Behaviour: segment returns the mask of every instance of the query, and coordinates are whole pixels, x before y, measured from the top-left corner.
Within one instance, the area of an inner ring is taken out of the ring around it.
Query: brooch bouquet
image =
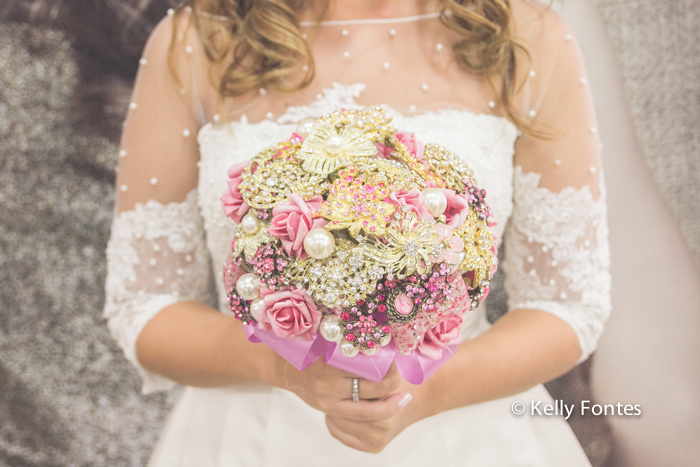
[[[477,187],[473,173],[462,160],[438,145],[420,143],[411,134],[398,132],[381,108],[366,110],[340,111],[301,121],[290,138],[257,154],[252,160],[230,167],[228,186],[222,197],[225,214],[237,223],[231,253],[223,269],[230,311],[245,324],[249,340],[265,343],[301,370],[323,355],[326,362],[370,380],[380,381],[394,360],[405,378],[416,384],[424,380],[452,355],[460,338],[461,314],[473,309],[485,298],[497,261],[493,235],[489,227],[491,212],[485,201],[485,191]]]

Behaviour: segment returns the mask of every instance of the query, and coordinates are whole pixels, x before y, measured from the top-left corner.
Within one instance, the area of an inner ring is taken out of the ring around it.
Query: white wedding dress
[[[235,224],[224,215],[219,199],[226,186],[227,168],[290,136],[299,120],[339,109],[361,108],[370,87],[353,80],[321,87],[311,103],[287,106],[281,112],[258,119],[246,117],[274,107],[267,90],[251,101],[245,115],[229,120],[215,116],[202,105],[193,105],[194,112],[184,112],[181,103],[158,104],[151,115],[149,99],[162,99],[164,74],[150,78],[144,71],[158,63],[157,33],[145,53],[125,133],[119,179],[120,211],[115,217],[108,255],[107,303],[104,311],[114,336],[144,378],[144,392],[167,389],[175,383],[143,368],[136,358],[135,341],[144,325],[163,308],[180,300],[208,300],[210,277],[215,279],[220,311],[228,312],[221,267],[229,252]],[[528,84],[530,96],[522,101],[532,116],[545,115],[555,123],[561,116],[556,109],[564,106],[567,124],[583,125],[582,131],[565,128],[563,141],[541,143],[520,133],[509,120],[492,112],[487,100],[485,113],[474,105],[430,109],[428,105],[383,105],[397,129],[414,133],[419,140],[441,144],[463,158],[474,171],[480,187],[484,187],[497,224],[494,229],[505,250],[509,308],[535,308],[551,312],[569,324],[578,336],[584,360],[594,350],[609,310],[609,259],[604,189],[600,173],[598,142],[580,57],[566,25],[554,17],[547,43],[557,36],[557,47],[571,47],[572,64],[534,57],[530,81],[542,73],[547,84]],[[217,389],[185,388],[164,429],[149,466],[415,466],[586,466],[590,464],[563,417],[530,415],[530,402],[552,403],[542,384],[518,395],[448,411],[413,424],[393,440],[380,454],[363,453],[346,447],[328,433],[323,413],[311,408],[290,391],[261,385],[243,385]],[[464,318],[462,339],[473,339],[489,329],[484,304]],[[199,171],[193,179],[181,175],[183,166],[194,163]],[[514,415],[510,406],[521,400],[527,409],[524,415]],[[199,162],[177,154],[198,150]],[[562,81],[563,77],[574,80],[573,85],[553,85]],[[194,104],[207,100],[193,91]],[[189,48],[187,60],[200,60]],[[557,88],[551,101],[543,94]],[[149,89],[149,79],[161,84]],[[179,192],[170,189],[176,179]],[[371,103],[384,103],[371,95]],[[167,120],[159,129],[155,122]]]

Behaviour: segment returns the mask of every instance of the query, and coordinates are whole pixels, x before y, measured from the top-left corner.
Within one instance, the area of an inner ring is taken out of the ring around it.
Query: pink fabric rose
[[[413,133],[400,132],[395,135],[398,140],[405,145],[409,153],[411,153],[417,160],[421,160],[423,158],[424,150],[424,145],[416,139]],[[378,150],[378,155],[388,159],[391,153],[394,149],[388,147],[382,143],[375,143]]]
[[[292,338],[311,341],[318,331],[322,314],[304,288],[284,288],[285,290],[274,291],[267,287],[261,287],[261,294],[265,307],[259,315],[258,327],[266,331],[273,331],[278,338]]]
[[[329,222],[322,218],[313,218],[313,213],[323,201],[321,195],[317,195],[305,202],[298,194],[290,194],[288,202],[273,208],[271,225],[267,232],[271,235],[281,240],[283,247],[287,254],[291,257],[293,253],[300,258],[304,259],[308,257],[303,247],[303,242],[306,235],[310,230],[324,226]]]
[[[448,346],[459,344],[461,340],[460,331],[462,323],[462,319],[461,315],[448,315],[438,325],[432,328],[427,331],[417,349],[422,355],[433,360],[439,360],[442,356],[442,349]]]
[[[470,211],[468,197],[462,194],[458,194],[453,190],[441,188],[441,190],[445,195],[447,199],[447,207],[444,213],[446,219],[446,223],[455,229],[461,227],[465,222]]]
[[[229,180],[228,185],[221,198],[225,214],[237,223],[239,223],[248,210],[249,207],[242,197],[238,187],[241,182],[241,175],[246,167],[250,162],[244,161],[229,168],[228,173]]]
[[[421,193],[418,189],[414,188],[407,192],[403,190],[396,192],[392,192],[390,195],[390,200],[400,208],[402,206],[410,206],[411,210],[417,214],[421,220],[431,220],[433,219],[426,207],[421,204]]]

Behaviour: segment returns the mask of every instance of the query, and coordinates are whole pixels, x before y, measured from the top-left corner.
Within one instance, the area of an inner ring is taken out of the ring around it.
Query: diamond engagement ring
[[[358,402],[360,401],[359,392],[359,379],[357,378],[353,378],[352,383],[352,398],[353,402]]]

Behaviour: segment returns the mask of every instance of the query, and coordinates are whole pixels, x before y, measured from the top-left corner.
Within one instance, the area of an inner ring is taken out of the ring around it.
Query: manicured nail
[[[412,399],[412,397],[410,393],[406,393],[398,402],[399,408],[404,408]]]

